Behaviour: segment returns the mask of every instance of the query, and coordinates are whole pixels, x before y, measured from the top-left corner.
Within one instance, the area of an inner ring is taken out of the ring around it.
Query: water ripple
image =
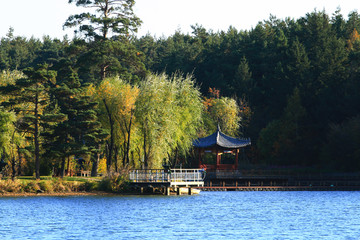
[[[91,196],[69,197],[37,197],[15,198],[0,198],[0,233],[1,239],[102,239],[275,239],[360,239],[360,192],[203,192],[199,195],[162,197],[146,196],[123,196],[103,197]]]

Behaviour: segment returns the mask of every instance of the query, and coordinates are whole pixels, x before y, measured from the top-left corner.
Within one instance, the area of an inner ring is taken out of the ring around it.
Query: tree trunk
[[[111,168],[112,162],[112,156],[114,141],[114,125],[110,110],[107,104],[105,99],[103,99],[103,100],[107,113],[110,126],[110,140],[108,148],[109,148],[108,150],[107,167],[107,173],[109,177],[110,175]]]
[[[124,155],[123,153],[122,162],[123,168],[125,168],[126,164],[126,142],[125,137],[124,135],[123,149]]]
[[[106,77],[106,69],[110,66],[108,65],[104,65],[106,66],[101,66],[100,74],[101,80],[104,80]]]
[[[114,158],[115,168],[115,172],[118,172],[118,152],[119,150],[117,146],[115,144],[114,149]]]
[[[62,179],[65,175],[65,165],[66,159],[65,155],[62,159],[61,165],[60,176]]]
[[[125,152],[126,158],[126,162],[128,165],[130,161],[129,160],[130,143],[132,121],[134,113],[135,112],[134,109],[131,109],[131,115],[128,128],[127,131],[128,136],[127,143],[127,147]]]
[[[94,158],[93,159],[92,163],[93,162],[91,173],[91,177],[96,177],[98,173],[98,167],[100,160],[100,153],[97,153],[97,156]]]
[[[12,153],[11,156],[12,154],[11,159],[12,174],[11,177],[12,181],[14,181],[16,176],[16,160],[14,155]]]
[[[39,117],[38,110],[39,98],[39,94],[36,90],[35,103],[35,107],[34,111],[35,119],[35,124],[34,129],[35,127],[34,136],[35,154],[35,169],[36,179],[40,179],[40,160],[39,156],[40,152],[39,147],[39,138],[38,140],[39,134]]]
[[[71,175],[70,174],[70,156],[68,156],[67,163],[67,176]]]
[[[17,146],[18,160],[18,175],[19,177],[22,173],[22,154],[20,152],[20,148],[21,147]]]
[[[148,158],[147,154],[146,141],[146,132],[144,129],[144,137],[143,135],[144,139],[143,143],[144,159],[144,166],[146,170],[148,167]]]

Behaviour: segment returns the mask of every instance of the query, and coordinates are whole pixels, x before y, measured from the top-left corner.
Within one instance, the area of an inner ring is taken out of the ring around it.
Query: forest
[[[85,13],[70,16],[63,26],[77,29],[74,39],[53,39],[48,36],[38,39],[15,36],[12,27],[0,42],[0,103],[0,144],[1,164],[8,175],[54,175],[63,176],[79,168],[91,170],[94,177],[99,172],[118,172],[125,168],[160,168],[166,165],[191,164],[193,139],[211,134],[219,124],[224,133],[238,137],[250,137],[253,145],[243,153],[247,164],[254,167],[306,167],[328,171],[355,172],[360,170],[360,15],[355,11],[344,17],[340,9],[330,15],[323,11],[313,11],[298,19],[278,19],[273,15],[250,30],[238,30],[231,25],[227,31],[216,32],[194,23],[192,33],[184,34],[180,30],[168,37],[156,38],[150,35],[135,38],[134,34],[142,22],[132,10],[135,0],[98,1],[109,4],[97,4],[93,1],[70,0],[69,3],[98,10],[93,14]]]

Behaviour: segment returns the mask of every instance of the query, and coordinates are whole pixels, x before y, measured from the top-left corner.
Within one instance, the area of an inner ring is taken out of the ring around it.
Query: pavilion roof
[[[234,149],[244,147],[250,145],[251,145],[251,141],[248,137],[248,139],[237,138],[231,137],[221,132],[220,128],[218,127],[217,131],[214,133],[206,137],[197,139],[193,142],[193,146],[199,148],[206,148],[210,147],[219,146],[225,148],[230,148]]]

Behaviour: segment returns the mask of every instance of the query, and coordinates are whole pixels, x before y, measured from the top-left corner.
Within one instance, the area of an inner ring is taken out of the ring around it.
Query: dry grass
[[[54,178],[50,180],[22,180],[16,179],[13,181],[10,179],[4,180],[0,180],[0,194],[11,193],[63,193],[80,192],[90,190],[89,186],[88,188],[89,183],[76,181],[64,181],[60,179]],[[91,188],[94,189],[96,188]]]
[[[128,188],[128,182],[126,174],[114,174],[110,177],[105,177],[101,179],[96,178],[96,179],[73,178],[69,179],[65,178],[64,179],[47,177],[40,180],[36,180],[31,177],[20,177],[20,179],[16,179],[13,181],[10,179],[0,180],[0,195],[19,194],[36,194],[40,193],[49,194],[58,194],[81,193],[85,193],[94,192],[98,191],[112,193],[119,193],[126,192]]]

